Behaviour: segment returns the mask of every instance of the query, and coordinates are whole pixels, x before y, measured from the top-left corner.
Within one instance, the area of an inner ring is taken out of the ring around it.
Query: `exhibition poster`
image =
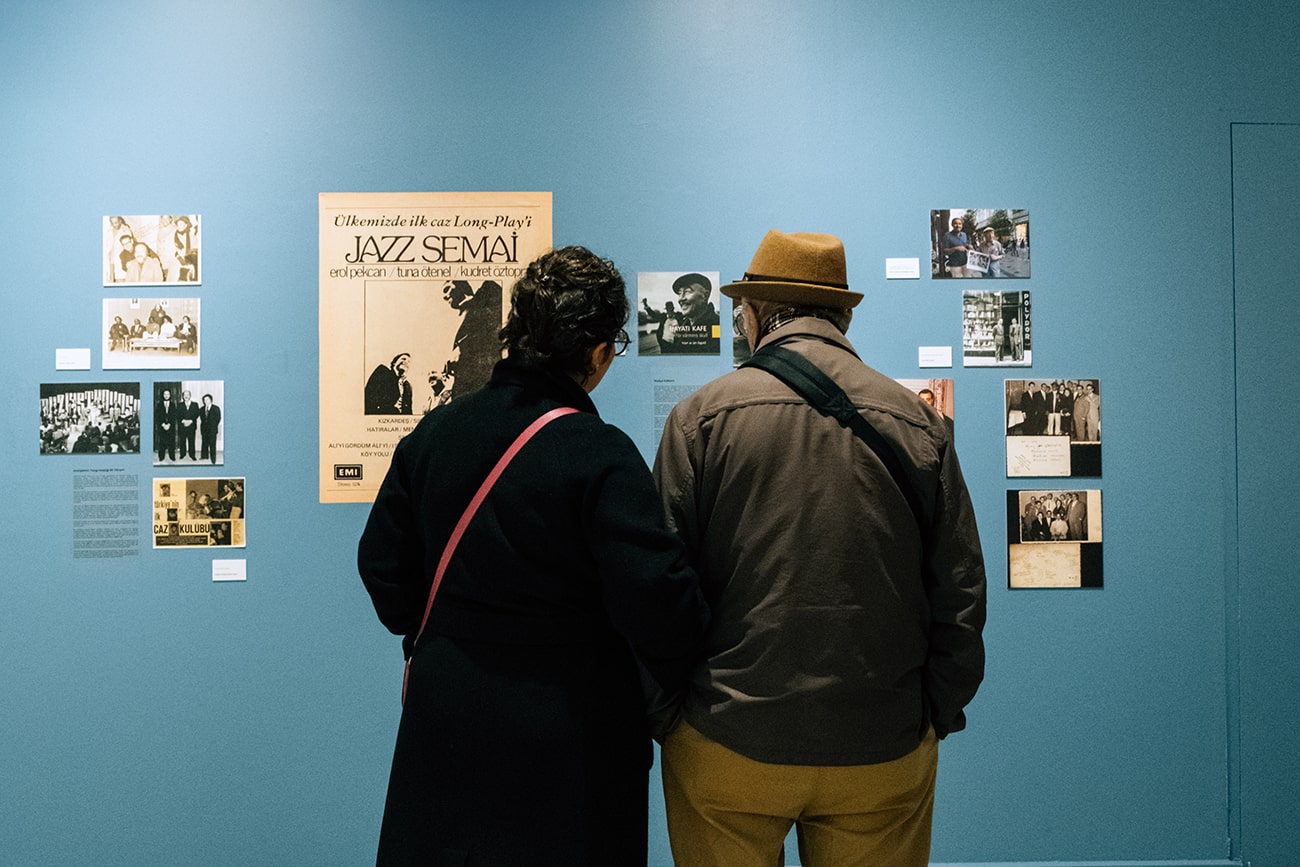
[[[157,549],[220,546],[245,547],[245,478],[190,478],[172,477],[153,479],[153,547]]]
[[[719,355],[721,350],[720,314],[717,307],[719,279],[718,272],[639,272],[637,279],[638,307],[637,312],[638,356],[675,355]]]
[[[320,498],[322,503],[373,502],[397,442],[414,427],[425,413],[485,384],[500,354],[498,334],[508,312],[510,289],[534,258],[552,247],[552,195],[548,192],[504,192],[500,193],[321,193],[319,198]]]

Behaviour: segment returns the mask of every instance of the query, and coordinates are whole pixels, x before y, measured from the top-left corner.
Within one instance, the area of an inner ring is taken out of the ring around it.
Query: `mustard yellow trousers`
[[[938,751],[938,743],[932,731],[912,754],[885,763],[851,766],[805,766],[761,763],[729,750],[683,722],[667,737],[660,754],[670,841],[676,867],[778,867],[782,845],[792,825],[797,828],[800,862],[805,867],[923,867],[928,864]]]

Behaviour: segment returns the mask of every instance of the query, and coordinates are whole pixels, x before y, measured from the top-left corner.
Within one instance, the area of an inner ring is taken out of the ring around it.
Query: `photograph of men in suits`
[[[156,397],[154,411],[154,450],[157,456],[156,465],[165,461],[175,461],[178,413],[178,405],[172,395],[172,390],[167,384],[155,383]]]
[[[218,464],[218,445],[221,420],[221,408],[214,403],[213,395],[209,393],[203,395],[199,415],[200,460],[207,460],[212,464]]]

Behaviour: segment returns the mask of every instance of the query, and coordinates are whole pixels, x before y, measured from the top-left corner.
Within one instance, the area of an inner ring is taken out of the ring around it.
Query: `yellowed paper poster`
[[[497,334],[508,312],[509,291],[529,263],[552,245],[552,198],[549,192],[497,193],[320,193],[319,337],[320,341],[320,498],[322,503],[371,502],[384,476],[395,445],[428,411],[483,386],[500,354]]]
[[[153,479],[153,547],[174,549],[217,546],[246,547],[246,531],[245,478],[193,478],[171,477]]]

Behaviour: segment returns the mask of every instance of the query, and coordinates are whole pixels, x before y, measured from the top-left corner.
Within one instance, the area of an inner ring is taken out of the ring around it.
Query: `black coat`
[[[488,386],[429,413],[398,446],[360,542],[359,569],[382,622],[413,652],[409,688],[399,730],[380,842],[380,864],[612,865],[645,864],[648,772],[651,756],[634,648],[651,674],[669,691],[680,685],[700,646],[708,613],[677,536],[667,529],[648,468],[627,435],[600,420],[590,399],[573,381],[508,361],[499,363]],[[424,635],[413,649],[433,573],[452,528],[490,468],[524,427],[557,405],[583,410],[554,421],[531,440],[508,467],[473,520],[447,570]]]

